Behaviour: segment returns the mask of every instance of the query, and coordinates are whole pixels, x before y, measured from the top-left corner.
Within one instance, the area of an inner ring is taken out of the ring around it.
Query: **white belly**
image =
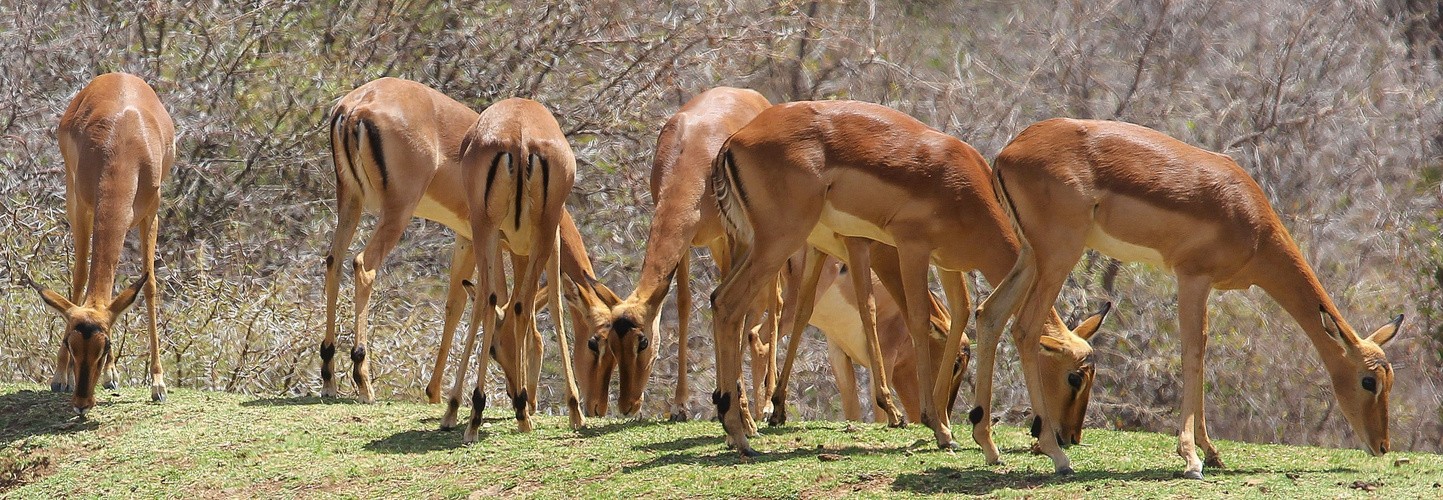
[[[416,208],[413,215],[445,225],[452,230],[460,237],[471,239],[471,230],[469,222],[464,216],[455,214],[429,196],[423,196]]]
[[[850,280],[838,279],[820,295],[809,323],[823,332],[830,344],[838,346],[850,357],[863,366],[870,366],[870,358],[862,330],[861,320],[858,310],[845,300],[839,288],[844,284],[850,287]]]
[[[1172,271],[1171,267],[1166,264],[1162,256],[1157,250],[1143,246],[1135,245],[1122,241],[1104,232],[1098,225],[1094,224],[1087,234],[1086,242],[1087,246],[1115,259],[1125,262],[1140,262],[1153,265],[1165,271]]]

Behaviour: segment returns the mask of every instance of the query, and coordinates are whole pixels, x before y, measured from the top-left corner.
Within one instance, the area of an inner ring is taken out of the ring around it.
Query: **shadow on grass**
[[[416,429],[399,432],[390,436],[373,441],[363,446],[365,450],[381,453],[392,454],[420,454],[442,450],[454,449],[463,447],[463,426],[448,430],[432,429]],[[484,429],[479,431],[478,442],[484,442],[490,437],[490,432]]]
[[[363,404],[352,398],[322,398],[318,396],[304,396],[300,397],[283,397],[261,398],[242,402],[239,406],[246,407],[266,407],[289,406],[324,405],[343,404]]]
[[[585,438],[590,438],[623,431],[640,427],[659,425],[657,422],[640,419],[622,419],[620,420],[614,420],[603,425],[599,425],[590,424],[580,429],[575,430],[575,432]],[[561,438],[569,438],[566,435]]]
[[[72,397],[70,393],[51,392],[47,390],[22,390],[11,394],[0,395],[0,445],[4,445],[38,435],[48,435],[67,434],[98,429],[97,422],[74,415],[72,407]],[[103,411],[111,402],[102,400],[93,411]]]
[[[1003,489],[1026,490],[1042,486],[1056,485],[1068,483],[1085,483],[1103,480],[1115,480],[1128,482],[1151,481],[1192,481],[1181,478],[1181,469],[1167,468],[1157,468],[1127,472],[1103,471],[1081,471],[1069,476],[1059,476],[1028,471],[1015,471],[999,472],[987,466],[968,468],[942,467],[919,472],[899,474],[892,484],[892,490],[924,494],[946,494],[987,495]],[[1245,469],[1210,469],[1205,471],[1208,482],[1220,476],[1247,475],[1279,472],[1275,469],[1249,468]],[[1350,469],[1336,469],[1296,472],[1345,472]]]
[[[742,458],[735,450],[714,448],[705,452],[681,453],[668,453],[643,463],[622,467],[622,473],[633,473],[655,468],[681,464],[717,467],[778,462],[796,459],[813,458],[821,454],[838,455],[846,457],[869,454],[901,453],[907,447],[883,448],[864,448],[852,446],[838,449],[797,448],[779,452],[764,452],[758,457]],[[635,448],[657,451],[675,447],[679,449],[689,449],[709,444],[713,445],[720,444],[720,438],[693,437],[676,440],[668,443],[640,446]]]

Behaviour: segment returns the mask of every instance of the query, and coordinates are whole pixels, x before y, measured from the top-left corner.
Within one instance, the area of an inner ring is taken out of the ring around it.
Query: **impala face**
[[[614,295],[597,294],[576,285],[568,278],[564,296],[572,315],[572,324],[575,331],[574,362],[585,415],[591,417],[605,417],[608,407],[608,390],[613,369],[618,365],[614,350],[591,349],[592,339],[601,338],[601,332],[610,330],[610,312],[616,301]]]
[[[623,416],[631,417],[639,413],[644,396],[645,388],[657,356],[655,342],[657,327],[656,323],[648,324],[635,311],[625,310],[615,314],[616,319],[603,333],[605,349],[616,358],[619,369],[619,383],[618,406]]]
[[[1059,434],[1054,437],[1060,446],[1068,446],[1079,443],[1095,374],[1092,348],[1088,341],[1096,334],[1101,323],[1110,310],[1111,304],[1107,302],[1098,312],[1088,317],[1069,335],[1050,335],[1042,337],[1039,364],[1045,401],[1052,413],[1059,416]],[[1032,436],[1042,439],[1040,419],[1033,420]]]
[[[70,362],[67,367],[76,382],[74,389],[73,408],[76,413],[82,415],[95,406],[95,388],[111,359],[110,329],[114,320],[133,303],[147,279],[143,276],[119,295],[106,308],[90,305],[78,306],[52,290],[37,287],[44,302],[66,319],[67,326],[62,341],[69,354]],[[58,384],[52,384],[52,390],[59,390]],[[57,377],[59,381],[67,377]]]
[[[1328,366],[1336,396],[1341,403],[1342,412],[1371,455],[1380,456],[1388,452],[1390,448],[1388,432],[1388,396],[1393,384],[1393,371],[1381,347],[1394,337],[1401,325],[1403,318],[1402,314],[1376,330],[1367,339],[1360,339],[1347,327],[1341,325],[1324,309],[1322,315],[1324,330],[1344,351],[1344,361],[1335,366]]]

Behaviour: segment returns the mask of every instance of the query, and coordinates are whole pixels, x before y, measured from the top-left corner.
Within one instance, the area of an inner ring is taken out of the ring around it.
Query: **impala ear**
[[[1063,351],[1063,346],[1060,340],[1058,340],[1052,337],[1042,336],[1039,342],[1042,348],[1047,351],[1057,353]]]
[[[77,307],[67,299],[56,292],[47,288],[37,287],[36,288],[45,304],[56,311],[63,314],[68,310]]]
[[[599,281],[591,281],[592,288],[597,298],[609,308],[613,307],[621,302],[621,298],[617,295],[605,285]]]
[[[1341,329],[1340,322],[1325,306],[1320,305],[1320,312],[1324,330],[1328,335],[1332,339],[1345,349],[1351,349],[1357,344],[1357,340],[1355,336]]]
[[[118,316],[131,306],[135,301],[141,289],[147,282],[150,274],[146,273],[136,280],[128,287],[119,294],[111,303],[108,308],[112,315]]]
[[[1392,340],[1400,329],[1405,316],[1400,314],[1391,321],[1374,331],[1367,339],[1377,345],[1381,346]]]
[[[1075,329],[1073,333],[1084,340],[1089,341],[1096,334],[1099,329],[1101,324],[1109,312],[1112,306],[1110,301],[1105,303],[1097,312],[1087,318]]]

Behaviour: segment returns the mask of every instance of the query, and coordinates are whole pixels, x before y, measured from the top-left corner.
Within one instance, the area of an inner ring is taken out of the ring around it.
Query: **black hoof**
[[[1056,470],[1055,475],[1060,476],[1070,476],[1074,474],[1074,470],[1070,467],[1064,467]]]
[[[107,390],[115,390],[119,388],[118,383],[112,380],[113,381],[108,381],[103,384],[103,388]]]
[[[773,414],[769,417],[768,422],[769,426],[774,427],[778,427],[786,425],[787,419],[785,414],[781,412],[773,412]]]
[[[164,403],[167,398],[165,394],[152,394],[152,401],[159,403]]]
[[[51,392],[67,392],[62,384],[57,382],[58,383],[51,383],[50,388]]]
[[[939,443],[938,447],[942,450],[948,450],[955,451],[961,449],[961,445],[954,441],[943,444]]]
[[[1215,468],[1225,468],[1224,464],[1219,457],[1215,456],[1206,459],[1205,464],[1206,467]]]
[[[748,447],[740,450],[740,454],[744,457],[749,458],[756,457],[761,455],[761,453],[754,450]]]
[[[1199,471],[1191,471],[1187,472],[1184,472],[1183,476],[1185,479],[1202,480],[1204,479],[1203,474]]]
[[[671,414],[668,421],[675,423],[681,423],[689,421],[689,416],[683,411],[681,412],[676,412]]]

